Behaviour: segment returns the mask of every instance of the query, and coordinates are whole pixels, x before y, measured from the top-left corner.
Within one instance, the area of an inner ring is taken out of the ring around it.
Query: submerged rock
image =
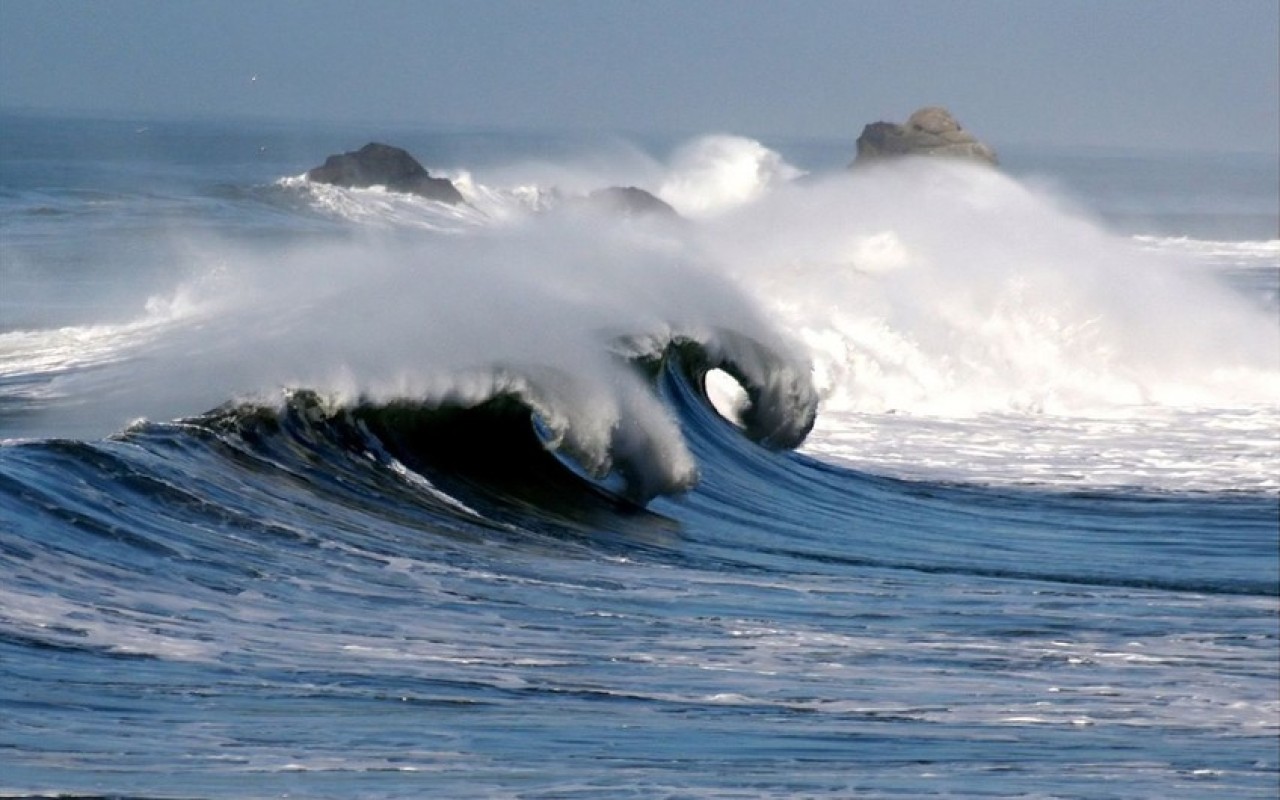
[[[388,190],[414,194],[430,199],[453,204],[463,203],[464,199],[452,182],[446,179],[432,177],[423,166],[406,151],[400,148],[378,143],[370,143],[356,151],[329,156],[323,165],[310,170],[305,174],[310,181],[354,188],[363,188],[378,185],[385,186]]]
[[[857,140],[857,153],[851,167],[903,156],[931,156],[963,159],[996,166],[998,162],[994,150],[963,129],[947,109],[940,107],[925,107],[912,114],[905,125],[881,121],[867,125]]]

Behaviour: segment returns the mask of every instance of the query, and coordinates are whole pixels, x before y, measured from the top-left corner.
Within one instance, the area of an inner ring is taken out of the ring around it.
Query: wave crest
[[[576,495],[585,491],[552,455],[568,458],[577,472],[593,481],[592,491],[641,506],[657,495],[682,493],[697,484],[698,472],[671,407],[662,403],[657,389],[662,380],[677,379],[699,388],[708,369],[723,369],[739,379],[752,403],[743,418],[747,437],[771,448],[798,447],[814,423],[818,399],[801,368],[770,348],[738,333],[723,331],[707,342],[683,335],[665,341],[632,339],[618,346],[632,356],[620,362],[609,390],[561,370],[499,368],[456,377],[431,396],[345,399],[308,390],[290,390],[279,405],[233,404],[193,421],[222,430],[259,430],[267,418],[275,428],[285,418],[331,445],[386,455],[437,482],[462,480],[513,497],[535,494],[544,501],[575,486]]]
[[[767,190],[800,176],[803,172],[789,164],[776,152],[754,140],[731,135],[713,135],[697,139],[678,149],[658,194],[680,212],[692,216],[703,216],[716,213],[745,204],[762,196]]]

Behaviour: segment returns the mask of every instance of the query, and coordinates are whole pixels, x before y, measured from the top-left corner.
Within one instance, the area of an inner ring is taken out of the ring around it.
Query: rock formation
[[[346,187],[361,188],[380,185],[391,191],[410,193],[430,199],[453,204],[463,203],[464,199],[452,182],[446,179],[432,177],[413,156],[403,149],[379,143],[369,143],[357,151],[329,156],[323,165],[307,171],[306,177],[312,181]]]
[[[998,163],[995,151],[962,128],[949,111],[940,107],[925,107],[912,114],[905,125],[886,122],[876,122],[866,126],[856,142],[857,152],[851,167],[902,156],[927,156],[965,159],[994,166]]]
[[[654,216],[674,219],[680,217],[672,206],[649,192],[632,186],[613,186],[593,191],[587,198],[592,205],[626,217]]]

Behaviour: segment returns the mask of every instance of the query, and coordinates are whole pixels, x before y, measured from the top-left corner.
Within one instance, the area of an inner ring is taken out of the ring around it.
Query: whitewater
[[[0,795],[176,797],[946,796],[1032,797],[1267,796],[1277,780],[1280,558],[1280,212],[1273,157],[1016,152],[1001,170],[928,158],[847,170],[844,143],[770,144],[727,133],[659,143],[563,136],[399,133],[434,174],[451,179],[467,201],[455,206],[388,191],[313,184],[302,174],[329,153],[360,146],[364,132],[6,117],[0,166],[0,709]],[[624,214],[589,200],[606,186],[638,186],[669,204],[675,215]],[[1152,180],[1154,168],[1203,177],[1209,164],[1215,184]]]

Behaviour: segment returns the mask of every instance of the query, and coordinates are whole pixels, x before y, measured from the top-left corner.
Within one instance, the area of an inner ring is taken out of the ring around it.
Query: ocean
[[[845,141],[394,128],[287,123],[92,119],[10,113],[0,116],[0,796],[183,798],[925,798],[1273,798],[1280,778],[1280,185],[1276,154],[1181,153],[1104,148],[1000,147],[1000,170],[926,159],[848,170],[855,132]],[[465,205],[308,182],[305,170],[371,140],[402,146],[462,191]],[[588,199],[603,186],[640,186],[678,214],[627,214]]]

